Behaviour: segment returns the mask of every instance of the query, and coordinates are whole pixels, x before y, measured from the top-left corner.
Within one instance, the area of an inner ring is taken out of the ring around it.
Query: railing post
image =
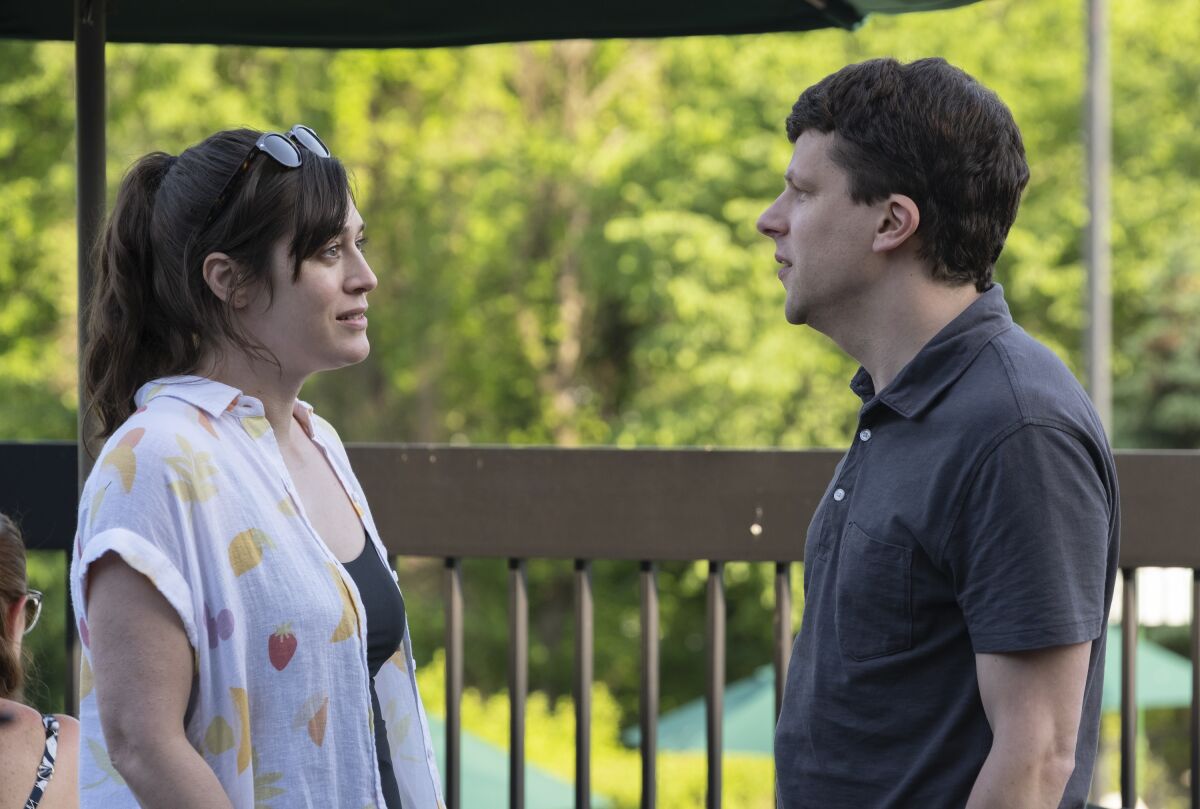
[[[640,609],[642,654],[640,700],[641,809],[656,809],[656,778],[657,726],[659,687],[659,626],[658,597],[655,566],[653,562],[645,561],[640,564]]]
[[[75,0],[74,7],[77,173],[77,342],[81,363],[86,341],[86,316],[93,283],[90,251],[100,232],[104,215],[106,188],[106,95],[105,88],[106,0]],[[78,717],[78,676],[81,651],[75,629],[75,619],[71,605],[68,574],[66,617],[67,672],[64,679],[66,712]],[[87,425],[88,401],[80,372],[77,426],[77,496],[93,467],[85,439],[89,433]],[[73,559],[68,551],[68,570]]]
[[[710,560],[707,587],[707,633],[708,645],[706,707],[707,733],[707,780],[706,803],[707,809],[720,809],[722,800],[723,704],[725,677],[725,625],[726,613],[723,577],[723,562]]]
[[[1121,713],[1121,784],[1122,806],[1135,808],[1137,801],[1136,772],[1137,707],[1136,696],[1136,657],[1138,624],[1136,582],[1136,568],[1121,568],[1123,591],[1122,618]]]
[[[1190,711],[1190,793],[1192,809],[1200,809],[1200,568],[1193,568],[1192,613],[1190,632],[1191,642],[1192,684]]]
[[[445,667],[445,740],[446,750],[445,795],[448,809],[461,809],[461,700],[463,685],[463,613],[462,570],[460,560],[454,557],[445,559],[445,586],[446,608],[445,641],[446,648]]]
[[[774,656],[775,690],[775,717],[777,722],[781,712],[793,639],[791,620],[791,595],[790,562],[778,562],[775,566],[775,604],[774,625],[775,633]]]
[[[575,715],[576,720],[575,745],[575,809],[590,809],[590,739],[591,729],[594,638],[592,588],[590,563],[585,560],[575,560]]]
[[[525,559],[509,559],[510,623],[509,677],[510,710],[509,809],[525,809],[525,709],[528,690],[528,607],[526,566]]]

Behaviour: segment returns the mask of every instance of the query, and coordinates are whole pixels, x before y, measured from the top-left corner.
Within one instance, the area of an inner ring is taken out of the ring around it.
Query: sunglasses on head
[[[40,617],[42,607],[43,593],[37,590],[29,589],[26,594],[26,600],[24,605],[25,619],[25,625],[24,634],[29,634],[37,623]]]
[[[328,148],[312,129],[306,125],[296,124],[285,134],[274,132],[263,133],[258,139],[245,158],[228,180],[210,208],[202,229],[211,224],[224,208],[259,155],[265,154],[279,164],[287,168],[297,168],[303,163],[303,153],[299,147],[303,146],[305,150],[320,158],[330,158],[331,154]]]

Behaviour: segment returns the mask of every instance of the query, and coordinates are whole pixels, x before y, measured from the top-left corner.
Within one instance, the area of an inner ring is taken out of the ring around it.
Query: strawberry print
[[[297,648],[298,642],[290,627],[290,622],[279,627],[268,639],[268,652],[271,663],[277,671],[282,671],[288,664],[294,655]]]

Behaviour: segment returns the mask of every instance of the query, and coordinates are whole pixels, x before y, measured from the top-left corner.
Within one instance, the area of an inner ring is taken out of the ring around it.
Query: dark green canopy
[[[800,31],[830,27],[852,28],[862,21],[864,13],[877,9],[888,12],[931,9],[963,4],[972,0],[862,0],[853,5],[845,0],[611,0],[598,4],[540,0],[461,0],[451,3],[430,3],[399,0],[210,0],[203,2],[164,2],[160,0],[108,0],[106,40],[114,42],[197,43],[339,48],[424,47],[542,39],[636,37]],[[73,3],[69,0],[45,2],[0,2],[0,38],[67,40],[73,39]],[[93,1],[81,0],[85,8]]]

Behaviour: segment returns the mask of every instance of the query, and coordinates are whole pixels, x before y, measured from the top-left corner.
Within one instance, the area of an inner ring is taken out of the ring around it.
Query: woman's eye
[[[339,257],[340,253],[340,245],[336,243],[331,245],[324,251],[324,255],[333,258]]]
[[[368,242],[368,238],[364,237],[356,241],[356,246],[357,250],[361,253],[365,253]]]

